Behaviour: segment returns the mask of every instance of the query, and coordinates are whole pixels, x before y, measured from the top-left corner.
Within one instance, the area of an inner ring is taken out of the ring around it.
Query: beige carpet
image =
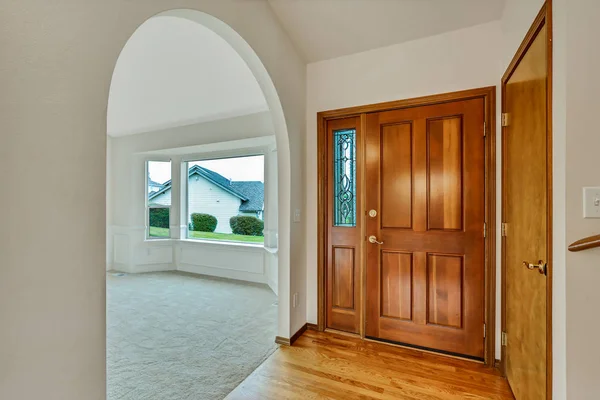
[[[266,286],[172,272],[126,275],[109,272],[107,278],[107,348],[108,400],[201,400],[222,399],[230,392],[274,351],[277,319],[276,295]]]

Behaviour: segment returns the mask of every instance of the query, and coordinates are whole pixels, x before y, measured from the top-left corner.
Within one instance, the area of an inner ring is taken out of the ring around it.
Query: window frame
[[[185,236],[184,240],[200,243],[213,243],[238,244],[259,247],[264,247],[265,243],[264,235],[262,242],[248,242],[232,240],[205,238],[196,238],[190,237],[190,231],[189,226],[190,222],[189,203],[189,171],[190,163],[237,158],[263,156],[263,183],[266,188],[265,178],[266,168],[266,159],[268,149],[264,146],[258,147],[217,152],[198,153],[185,155],[181,159],[181,163],[183,167],[181,177],[181,184],[185,186],[185,200],[181,212],[182,218],[185,222]],[[265,221],[266,208],[263,200],[262,221]]]

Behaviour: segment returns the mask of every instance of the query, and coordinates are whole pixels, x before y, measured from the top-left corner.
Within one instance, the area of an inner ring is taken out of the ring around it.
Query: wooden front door
[[[503,357],[506,375],[517,399],[544,399],[551,384],[547,379],[547,368],[548,334],[547,325],[549,306],[547,299],[549,295],[547,271],[544,265],[548,260],[549,226],[549,167],[548,84],[548,34],[545,22],[539,18],[529,35],[527,47],[515,58],[515,62],[503,79],[503,146],[503,223],[504,324]]]
[[[484,355],[484,249],[485,198],[484,99],[478,98],[369,114],[366,121],[366,221],[366,336],[482,359]]]

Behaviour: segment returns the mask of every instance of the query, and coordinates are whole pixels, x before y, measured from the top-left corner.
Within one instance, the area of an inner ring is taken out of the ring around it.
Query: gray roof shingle
[[[240,211],[259,211],[263,210],[264,198],[264,183],[259,181],[232,181],[231,185],[235,190],[245,195],[249,200],[243,201],[240,207]]]

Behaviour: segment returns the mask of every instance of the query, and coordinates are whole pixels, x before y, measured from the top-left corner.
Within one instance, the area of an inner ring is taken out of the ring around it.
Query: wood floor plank
[[[251,399],[279,400],[284,399],[339,399],[350,400],[354,399],[459,400],[514,399],[505,379],[495,370],[478,363],[441,356],[420,351],[366,341],[340,334],[307,331],[291,346],[282,346],[232,392],[226,400]]]

